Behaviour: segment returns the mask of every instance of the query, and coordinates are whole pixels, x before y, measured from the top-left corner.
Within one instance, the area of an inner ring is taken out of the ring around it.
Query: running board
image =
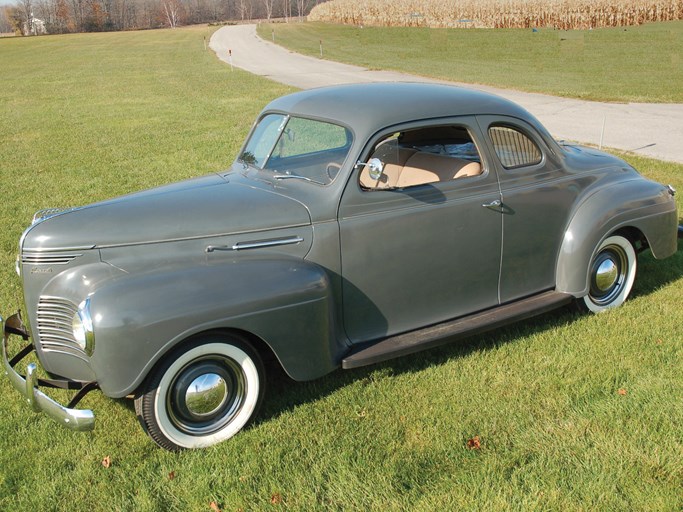
[[[572,295],[554,291],[549,291],[540,294],[457,319],[430,326],[422,329],[378,340],[360,345],[342,360],[342,368],[351,369],[376,363],[424,350],[470,336],[492,330],[511,323],[539,315],[567,304],[573,300]]]

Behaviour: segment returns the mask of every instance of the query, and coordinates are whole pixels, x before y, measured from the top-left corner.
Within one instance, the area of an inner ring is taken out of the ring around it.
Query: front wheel
[[[143,427],[154,441],[163,448],[174,451],[187,448],[202,448],[227,440],[241,430],[253,417],[262,401],[265,385],[265,374],[262,362],[257,352],[243,339],[231,336],[211,335],[197,338],[173,353],[154,369],[148,378],[142,393],[135,400],[135,408]]]
[[[590,282],[589,293],[583,297],[583,304],[590,312],[599,313],[611,308],[620,306],[627,298],[632,288],[636,276],[637,260],[635,251],[632,245],[625,237],[614,235],[605,239],[599,246],[589,268],[589,276]]]

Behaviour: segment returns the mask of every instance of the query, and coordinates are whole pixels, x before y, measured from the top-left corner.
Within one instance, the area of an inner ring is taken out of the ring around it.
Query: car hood
[[[190,239],[307,225],[311,222],[307,208],[300,202],[275,192],[231,181],[218,175],[209,175],[57,213],[37,222],[24,235],[23,249],[39,251],[81,248],[97,248]]]

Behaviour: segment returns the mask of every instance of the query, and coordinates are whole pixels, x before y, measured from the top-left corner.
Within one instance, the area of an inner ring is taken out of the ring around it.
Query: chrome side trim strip
[[[271,247],[297,244],[304,241],[303,237],[297,236],[292,237],[282,238],[275,239],[243,242],[238,242],[231,246],[214,246],[210,245],[206,247],[205,252],[210,253],[216,251],[236,251]]]
[[[151,240],[134,242],[111,244],[96,245],[92,248],[103,249],[107,249],[123,247],[146,245],[160,243],[169,243],[187,241],[209,239],[228,236],[251,235],[259,232],[272,231],[273,228],[268,227],[254,230],[245,231],[207,234],[177,238]],[[278,226],[277,229],[281,230],[298,228],[311,226],[310,222],[301,224],[294,224],[282,226]],[[75,248],[71,248],[68,250],[76,250]],[[63,250],[67,249],[59,249]]]

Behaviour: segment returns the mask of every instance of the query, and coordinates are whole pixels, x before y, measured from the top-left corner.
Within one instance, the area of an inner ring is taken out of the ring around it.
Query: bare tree
[[[171,28],[176,28],[180,21],[180,16],[182,8],[182,4],[177,0],[162,0],[162,7],[166,20]]]
[[[267,21],[268,19],[269,21],[272,17],[274,4],[275,0],[263,0],[263,4],[265,8]]]
[[[238,0],[238,8],[241,21],[247,19],[249,13],[249,9],[251,2],[251,0]]]
[[[21,15],[23,26],[21,30],[22,35],[34,35],[33,24],[33,7],[32,0],[18,0],[16,7],[19,11]]]
[[[304,14],[308,4],[308,0],[296,0],[297,10],[297,14],[299,18],[299,21],[303,21]]]
[[[186,24],[213,22],[221,20],[247,20],[256,17],[271,20],[275,17],[283,16],[288,19],[297,16],[302,19],[314,4],[319,0],[248,0],[9,0],[15,2],[6,12],[0,6],[0,18],[4,18],[4,30],[13,30],[28,35],[46,30],[50,33],[157,28],[164,26],[173,28]]]
[[[72,14],[74,21],[74,31],[81,31],[83,28],[84,15],[85,7],[85,0],[70,0],[72,10]]]

